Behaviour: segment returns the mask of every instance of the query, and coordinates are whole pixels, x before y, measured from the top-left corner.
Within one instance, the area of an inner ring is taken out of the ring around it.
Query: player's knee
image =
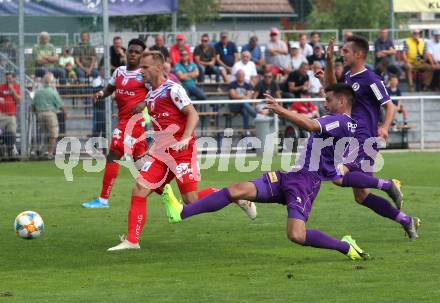
[[[302,245],[304,245],[306,236],[304,232],[303,231],[295,230],[290,230],[287,232],[287,236],[289,240],[295,243]]]
[[[239,199],[248,195],[248,189],[241,183],[236,183],[227,187],[232,199]]]
[[[358,191],[354,192],[354,197],[356,202],[360,204],[362,204],[368,195],[368,191]]]
[[[140,184],[137,182],[134,186],[132,190],[132,195],[135,196],[142,197],[146,197],[148,193],[148,189],[144,187]]]

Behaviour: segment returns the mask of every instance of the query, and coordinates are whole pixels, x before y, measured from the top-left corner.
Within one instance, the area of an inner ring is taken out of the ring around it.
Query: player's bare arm
[[[328,45],[326,51],[326,66],[324,74],[324,82],[323,84],[320,78],[320,80],[324,87],[332,84],[336,84],[337,82],[336,77],[334,71],[333,61],[334,55],[334,40],[335,39],[331,38],[328,43]]]
[[[275,98],[265,93],[266,100],[265,98],[265,108],[271,110],[275,113],[293,123],[302,129],[306,130],[310,132],[315,131],[320,132],[320,126],[318,122],[303,115],[296,113],[284,108],[281,104],[277,102]]]
[[[188,148],[188,145],[191,139],[196,127],[199,120],[199,116],[196,110],[192,104],[190,104],[181,109],[181,113],[186,116],[186,124],[184,132],[182,137],[180,141],[173,145],[171,148],[177,151],[179,151],[184,150]]]
[[[379,127],[378,132],[379,136],[385,140],[387,140],[388,136],[388,130],[394,118],[395,112],[395,108],[394,104],[390,101],[391,102],[387,102],[384,106],[385,111],[385,115],[383,124]]]
[[[94,102],[96,102],[100,100],[104,99],[109,96],[112,95],[115,90],[115,87],[109,84],[102,90],[101,90],[94,94],[92,98]]]

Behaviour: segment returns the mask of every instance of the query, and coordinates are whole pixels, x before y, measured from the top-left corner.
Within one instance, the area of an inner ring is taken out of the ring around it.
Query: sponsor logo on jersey
[[[134,96],[136,95],[135,92],[131,91],[130,91],[123,89],[118,88],[117,90],[116,88],[116,93],[119,94],[130,96]]]
[[[338,128],[340,124],[339,125],[339,121],[335,121],[331,123],[330,123],[325,126],[326,131],[328,132],[336,128]]]
[[[347,126],[349,130],[353,133],[356,131],[357,125],[356,123],[347,122]]]

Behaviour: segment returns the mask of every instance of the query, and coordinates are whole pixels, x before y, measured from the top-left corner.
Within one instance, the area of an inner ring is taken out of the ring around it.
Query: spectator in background
[[[249,41],[249,43],[244,45],[241,50],[242,52],[247,51],[251,53],[251,59],[255,64],[258,67],[262,67],[264,64],[264,60],[262,56],[261,48],[258,44],[258,40],[257,36],[252,36]]]
[[[249,83],[254,86],[257,82],[258,80],[258,76],[256,67],[254,62],[251,61],[251,53],[247,51],[245,51],[241,53],[241,60],[236,62],[233,67],[231,73],[231,81],[235,81],[236,79],[236,73],[240,70],[244,71],[245,77],[245,81]]]
[[[206,75],[210,75],[214,74],[216,82],[220,82],[220,73],[226,82],[228,82],[228,78],[225,70],[216,65],[216,58],[215,49],[209,45],[209,34],[203,34],[201,38],[201,43],[194,50],[194,61],[197,65],[199,70],[199,74],[198,81],[203,83]]]
[[[74,68],[71,62],[67,62],[65,65],[66,74],[68,82],[69,83],[76,83],[78,79],[76,74],[74,70]]]
[[[311,56],[313,53],[313,47],[308,43],[308,39],[307,34],[303,33],[299,35],[299,46],[301,54],[305,57]]]
[[[324,89],[321,83],[317,77],[315,77],[315,74],[322,71],[322,69],[321,64],[317,61],[315,61],[312,65],[310,70],[307,71],[307,75],[309,80],[309,87],[308,92],[311,97],[314,98],[324,97]]]
[[[379,38],[375,41],[374,45],[375,63],[375,67],[376,73],[380,75],[386,73],[390,70],[397,70],[397,74],[400,75],[401,71],[396,62],[395,59],[396,50],[393,42],[388,37],[388,29],[381,29],[379,32]]]
[[[184,50],[188,55],[189,62],[193,62],[193,59],[189,44],[185,44],[185,38],[183,34],[177,34],[176,37],[176,42],[175,44],[171,46],[170,51],[171,64],[174,66],[180,62],[181,62],[181,54]]]
[[[164,42],[164,38],[162,34],[158,34],[155,38],[155,45],[154,45],[148,49],[152,51],[160,51],[164,57],[167,62],[171,61],[170,60],[170,55],[168,50]]]
[[[110,48],[110,63],[111,73],[112,75],[114,71],[117,67],[126,65],[126,48],[123,47],[123,42],[121,37],[117,36],[116,35],[113,39],[113,44]]]
[[[176,74],[172,72],[172,68],[170,63],[169,62],[165,62],[164,65],[164,71],[166,78],[176,83],[181,83],[179,79],[176,75]]]
[[[287,72],[289,68],[289,61],[288,50],[287,46],[285,42],[279,39],[279,30],[276,28],[272,28],[270,34],[270,40],[267,44],[266,49],[266,63],[271,65],[274,67],[273,74],[283,73]]]
[[[0,37],[0,57],[2,57],[1,54],[2,54],[15,65],[17,64],[16,49],[12,47],[10,39],[6,37]]]
[[[73,55],[75,59],[76,68],[76,72],[79,79],[84,83],[87,79],[91,77],[96,78],[98,75],[98,71],[95,66],[96,66],[96,54],[95,47],[91,46],[89,40],[90,42],[90,36],[88,32],[82,32],[80,35],[80,41],[81,41],[78,45],[74,47]]]
[[[432,80],[431,89],[436,90],[436,91],[440,90],[440,29],[439,31],[438,29],[433,31],[432,35],[433,35],[432,39],[428,42],[427,52],[429,61],[434,70],[433,78]]]
[[[306,57],[302,54],[300,50],[300,46],[298,42],[292,42],[290,46],[290,59],[291,67],[292,71],[297,70],[298,70],[300,65],[303,63],[308,63],[308,61]]]
[[[232,81],[229,86],[229,98],[232,100],[238,100],[251,99],[253,93],[251,84],[245,80],[245,72],[241,69],[236,72],[236,80]],[[233,113],[240,113],[243,118],[243,128],[247,130],[249,129],[249,116],[255,118],[257,114],[255,108],[248,103],[238,103],[234,104],[229,104],[229,110]]]
[[[216,58],[217,65],[224,68],[229,75],[231,73],[233,65],[238,61],[238,52],[237,47],[234,42],[229,41],[227,32],[222,32],[220,36],[220,41],[215,44]]]
[[[309,43],[312,47],[314,49],[316,45],[319,45],[322,49],[323,52],[325,52],[325,50],[323,46],[320,41],[320,34],[318,32],[314,31],[310,33],[310,43]]]
[[[335,75],[337,83],[344,83],[345,81],[345,76],[343,63],[339,62],[336,62],[334,68]]]
[[[315,44],[315,46],[313,48],[313,54],[307,58],[309,65],[311,65],[317,62],[319,63],[322,69],[325,69],[326,65],[326,62],[325,53],[323,50],[323,46],[320,44]]]
[[[69,48],[63,48],[63,50],[61,55],[59,58],[58,63],[61,68],[65,68],[67,63],[71,63],[72,66],[75,67],[75,61],[73,57],[70,53],[70,52]]]
[[[263,79],[258,82],[254,89],[253,99],[263,99],[267,98],[263,94],[268,94],[275,98],[281,98],[281,93],[280,88],[278,84],[274,79],[274,77],[271,71],[270,70],[266,70],[264,74]]]
[[[35,61],[35,76],[40,78],[44,76],[47,72],[51,72],[57,78],[65,78],[65,72],[63,68],[58,67],[58,56],[55,48],[49,41],[49,34],[46,32],[41,32],[39,36],[39,44],[34,45],[32,53]]]
[[[414,28],[411,32],[411,37],[407,38],[404,42],[403,53],[402,52],[403,59],[405,63],[405,71],[408,84],[408,91],[413,91],[414,87],[412,73],[414,71],[425,71],[424,84],[424,89],[426,89],[430,86],[432,78],[432,74],[433,68],[429,63],[426,63],[426,50],[427,50],[425,42],[420,36],[420,31]]]
[[[43,83],[44,87],[36,91],[32,103],[34,110],[37,115],[37,120],[42,137],[48,138],[48,149],[45,155],[48,159],[52,159],[54,154],[54,149],[56,141],[58,137],[59,129],[58,121],[56,112],[60,111],[64,112],[63,106],[63,102],[55,88],[53,88],[54,77],[52,73],[46,73],[43,79]]]
[[[5,139],[5,144],[6,142],[8,156],[12,157],[13,155],[16,138],[17,125],[16,120],[16,106],[20,103],[21,99],[20,92],[20,88],[16,81],[15,74],[8,72],[6,74],[6,83],[0,85],[0,131]]]
[[[197,100],[206,100],[207,98],[204,93],[203,90],[196,86],[196,80],[199,74],[198,70],[197,65],[189,61],[189,55],[187,51],[183,50],[179,57],[181,58],[179,63],[177,63],[174,69],[177,76],[181,82],[183,87],[185,88],[189,96]]]
[[[387,86],[387,91],[390,97],[398,97],[402,96],[401,90],[400,90],[398,77],[396,75],[392,75],[390,78],[389,82],[389,86]],[[396,111],[401,114],[402,112],[404,125],[407,125],[408,114],[406,108],[405,109],[401,103],[401,100],[397,99],[392,99],[393,104],[396,106]]]
[[[105,137],[106,133],[106,121],[105,112],[106,102],[101,102],[97,99],[93,99],[93,120],[92,133],[92,137]],[[99,66],[99,75],[93,80],[91,85],[93,89],[94,94],[102,90],[106,86],[104,81],[105,77],[105,70],[104,66]]]
[[[290,94],[284,94],[286,98],[292,98],[293,96],[296,98],[300,98],[302,93],[307,94],[309,87],[309,78],[307,74],[308,68],[308,63],[302,63],[298,70],[291,72],[288,76],[285,85],[285,92]]]

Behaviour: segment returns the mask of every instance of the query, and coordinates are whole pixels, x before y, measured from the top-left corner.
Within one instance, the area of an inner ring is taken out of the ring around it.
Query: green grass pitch
[[[338,188],[329,183],[323,184],[308,223],[308,228],[318,228],[338,238],[350,233],[372,257],[370,261],[353,262],[337,252],[298,246],[288,241],[285,233],[286,211],[282,205],[258,205],[258,218],[251,222],[235,204],[215,214],[205,214],[176,225],[168,224],[158,196],[152,196],[148,201],[148,218],[141,240],[142,250],[108,253],[106,249],[119,243],[118,234],[125,233],[128,207],[133,180],[126,170],[122,169],[111,197],[111,208],[107,210],[85,210],[79,205],[99,194],[102,173],[85,173],[79,168],[74,170],[74,182],[66,182],[61,171],[51,162],[1,163],[0,171],[0,302],[222,302],[440,302],[440,153],[389,153],[384,155],[385,167],[377,176],[400,178],[405,196],[405,211],[422,219],[421,237],[415,242],[409,242],[404,236],[403,230],[394,222],[382,218],[354,202],[350,189]],[[13,219],[22,210],[35,210],[43,216],[46,228],[43,237],[32,241],[20,240],[13,231]],[[204,171],[200,188],[211,186],[222,187],[234,181],[249,180],[262,174],[259,170],[253,173],[219,172],[214,168]]]

